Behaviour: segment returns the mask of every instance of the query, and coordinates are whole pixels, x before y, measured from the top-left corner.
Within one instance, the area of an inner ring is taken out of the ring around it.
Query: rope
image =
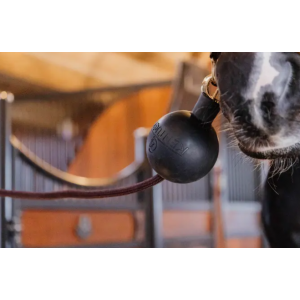
[[[118,188],[114,189],[101,190],[87,191],[69,190],[53,192],[35,192],[15,191],[0,189],[0,197],[7,197],[20,199],[35,200],[50,200],[67,198],[80,199],[96,199],[113,197],[122,196],[142,191],[147,189],[163,181],[165,179],[158,175],[152,177],[143,181],[127,187]]]

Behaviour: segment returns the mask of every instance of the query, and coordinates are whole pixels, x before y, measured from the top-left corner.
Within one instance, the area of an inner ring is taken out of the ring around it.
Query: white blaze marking
[[[271,52],[263,52],[262,55],[263,56],[262,63],[262,68],[258,79],[255,86],[254,91],[254,98],[256,99],[260,90],[260,88],[266,85],[271,84],[275,77],[279,75],[279,71],[278,71],[270,64]]]
[[[253,69],[253,78],[257,78],[254,83],[254,88],[252,85],[251,89],[252,99],[254,99],[252,108],[253,122],[258,128],[264,129],[264,127],[261,110],[260,109],[261,100],[259,96],[259,92],[262,87],[266,85],[272,84],[274,78],[280,73],[270,64],[270,60],[272,53],[270,52],[265,52],[261,53],[258,53],[254,63],[256,65]],[[259,69],[259,74],[255,76],[255,74]]]

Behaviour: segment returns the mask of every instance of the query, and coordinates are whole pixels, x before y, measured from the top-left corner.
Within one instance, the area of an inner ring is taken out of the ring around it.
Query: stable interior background
[[[6,133],[10,136],[12,155],[10,162],[12,170],[12,185],[16,190],[39,191],[51,191],[71,188],[86,189],[117,187],[135,183],[151,176],[151,170],[144,155],[144,146],[148,130],[164,114],[179,109],[191,110],[198,98],[203,77],[210,73],[209,53],[0,53],[0,89],[14,93],[14,102],[8,105],[11,115]],[[218,163],[209,175],[194,184],[182,185],[165,182],[150,190],[139,194],[112,199],[94,200],[80,200],[38,201],[14,199],[8,207],[7,218],[8,223],[6,245],[10,247],[264,247],[260,221],[260,199],[265,167],[249,161],[238,150],[231,146],[231,141],[226,131],[222,131],[225,122],[221,114],[213,124],[218,132],[221,147]]]

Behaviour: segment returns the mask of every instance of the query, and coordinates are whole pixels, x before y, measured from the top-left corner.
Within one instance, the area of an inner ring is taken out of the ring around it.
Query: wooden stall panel
[[[21,218],[22,227],[21,240],[22,247],[44,247],[67,246],[74,246],[100,244],[122,243],[134,241],[136,237],[142,240],[141,228],[144,228],[142,223],[145,221],[140,212],[137,219],[131,212],[125,211],[119,211],[115,212],[107,211],[98,212],[90,211],[55,211],[29,210],[23,212]]]
[[[206,235],[211,233],[211,214],[206,211],[165,211],[163,215],[163,235],[165,239],[176,238],[180,238],[190,236],[197,236]]]
[[[223,215],[224,227],[225,231],[224,242],[222,246],[216,245],[216,238],[215,233],[213,230],[213,215],[211,211],[165,211],[163,215],[163,234],[166,247],[210,247],[212,246],[224,248],[258,248],[262,247],[262,242],[260,234],[260,223],[259,212],[252,210],[248,211],[235,210],[231,211],[225,211]]]
[[[82,176],[90,178],[111,177],[134,161],[135,157],[134,144],[134,131],[140,127],[151,128],[156,121],[168,112],[168,108],[170,100],[171,90],[171,86],[163,86],[161,87],[155,87],[147,88],[131,94],[113,104],[102,113],[89,129],[84,141],[73,160],[69,165],[68,172],[74,175]]]
[[[241,238],[231,238],[226,240],[226,248],[261,248],[262,246],[262,241],[260,237],[255,237],[245,238],[239,237]]]

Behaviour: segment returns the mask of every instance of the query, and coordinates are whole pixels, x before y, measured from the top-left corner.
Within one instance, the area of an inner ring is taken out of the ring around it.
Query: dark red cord
[[[151,187],[163,181],[165,179],[158,175],[156,175],[151,178],[127,187],[103,190],[86,191],[74,190],[69,190],[53,192],[34,192],[16,191],[0,189],[0,197],[7,197],[19,199],[36,200],[41,200],[62,199],[66,198],[81,199],[96,199],[112,197],[122,196],[142,191]]]

